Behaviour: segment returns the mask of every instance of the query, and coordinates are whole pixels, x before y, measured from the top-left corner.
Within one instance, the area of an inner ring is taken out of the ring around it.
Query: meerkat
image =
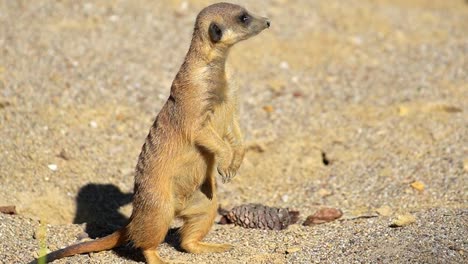
[[[134,186],[133,209],[128,225],[108,236],[91,241],[80,243],[45,255],[46,262],[69,256],[111,249],[128,241],[132,241],[135,247],[142,249],[147,262],[151,264],[164,263],[157,253],[157,248],[164,239],[172,222],[175,217],[181,218],[184,222],[180,229],[181,247],[188,253],[224,252],[232,247],[227,244],[212,244],[201,241],[212,227],[217,211],[215,168],[225,184],[236,175],[244,156],[244,150],[238,117],[238,101],[236,90],[229,86],[226,78],[225,64],[230,48],[235,44],[256,35],[270,26],[270,21],[266,18],[254,15],[241,6],[227,3],[217,3],[204,8],[197,16],[190,47],[183,63],[172,84],[170,95],[153,123],[140,153],[136,168]]]

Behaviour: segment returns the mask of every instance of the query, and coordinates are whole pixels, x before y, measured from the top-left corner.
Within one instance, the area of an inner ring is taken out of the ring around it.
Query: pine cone
[[[297,211],[290,211],[284,208],[275,208],[266,206],[259,204],[247,204],[235,207],[230,212],[225,212],[220,222],[222,224],[233,223],[236,225],[246,228],[253,228],[277,230],[281,230],[287,228],[291,224],[297,222],[299,214]]]

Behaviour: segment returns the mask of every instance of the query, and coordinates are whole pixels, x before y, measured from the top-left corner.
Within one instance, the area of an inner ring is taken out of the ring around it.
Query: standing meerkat
[[[144,144],[137,163],[134,187],[133,210],[128,225],[108,236],[92,241],[80,243],[50,253],[45,256],[47,262],[72,255],[111,249],[131,240],[135,246],[142,249],[147,262],[151,264],[163,263],[157,252],[157,248],[164,239],[174,218],[179,216],[183,221],[183,225],[180,229],[181,247],[186,251],[192,253],[221,252],[231,249],[231,245],[206,243],[201,241],[209,231],[214,222],[217,211],[215,168],[221,176],[223,182],[227,182],[234,177],[244,157],[244,151],[237,113],[238,105],[236,91],[228,86],[225,70],[225,64],[230,48],[238,42],[256,35],[271,25],[268,19],[254,15],[241,6],[225,3],[218,3],[206,7],[197,16],[190,48],[181,67],[172,84],[170,95],[151,128]]]

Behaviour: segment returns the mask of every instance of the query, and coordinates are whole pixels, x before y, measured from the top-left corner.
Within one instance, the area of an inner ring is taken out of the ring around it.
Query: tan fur
[[[226,79],[225,63],[230,47],[240,41],[255,35],[269,26],[269,20],[249,14],[252,18],[248,25],[241,24],[238,18],[246,10],[239,6],[225,3],[218,3],[201,10],[197,18],[190,48],[181,67],[172,84],[170,96],[158,115],[144,143],[136,168],[133,207],[133,211],[128,225],[115,233],[101,239],[72,246],[47,255],[48,261],[71,255],[112,248],[128,240],[132,241],[135,246],[142,249],[148,263],[163,263],[156,250],[158,246],[164,239],[171,223],[175,217],[180,217],[185,222],[180,230],[181,245],[184,250],[191,253],[221,252],[230,249],[231,245],[200,242],[209,231],[216,215],[217,205],[215,169],[221,174],[224,183],[229,181],[236,173],[241,164],[244,154],[244,149],[237,115],[238,103],[236,90],[229,87]],[[209,28],[214,21],[223,31],[223,37],[217,42],[210,37]]]

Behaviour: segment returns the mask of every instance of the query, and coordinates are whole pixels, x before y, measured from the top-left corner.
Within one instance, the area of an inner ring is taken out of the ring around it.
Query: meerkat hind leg
[[[182,218],[184,219],[184,223],[180,230],[181,240],[181,247],[186,251],[190,253],[201,253],[220,252],[224,252],[232,248],[232,246],[228,244],[218,244],[202,242],[201,241],[212,227],[217,211],[217,200],[215,196],[211,199],[207,198],[202,192],[198,192],[192,202],[183,212]]]

